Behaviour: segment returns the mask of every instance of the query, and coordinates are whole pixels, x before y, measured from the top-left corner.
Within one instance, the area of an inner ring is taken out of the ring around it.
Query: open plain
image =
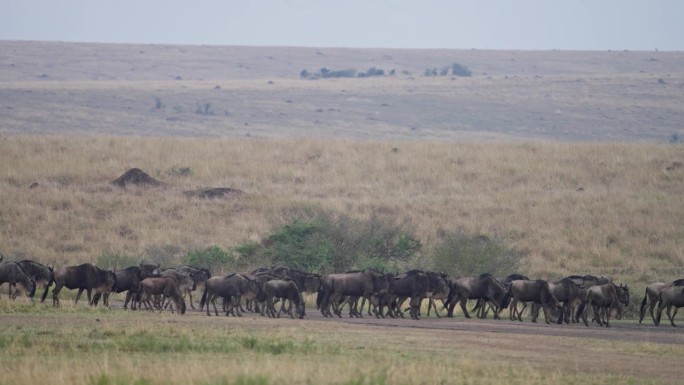
[[[56,266],[96,261],[101,255],[125,255],[170,266],[185,263],[188,251],[215,245],[228,251],[245,242],[259,242],[293,218],[316,209],[366,220],[381,217],[403,224],[423,243],[422,253],[406,267],[431,268],[428,257],[445,233],[457,232],[501,239],[521,254],[520,271],[536,278],[551,279],[570,274],[606,275],[630,286],[633,299],[629,315],[610,329],[456,318],[411,320],[322,319],[310,305],[305,320],[211,317],[192,311],[183,316],[122,311],[72,306],[65,290],[62,309],[0,298],[0,383],[107,384],[248,384],[583,383],[681,383],[684,335],[676,327],[637,325],[633,313],[648,283],[684,277],[684,147],[684,52],[606,52],[344,49],[86,44],[4,41],[0,43],[0,251],[9,259],[29,258]],[[133,166],[168,184],[164,189],[118,188],[109,183]],[[302,78],[301,70],[317,73],[322,67],[334,70],[381,68],[387,76],[362,78]],[[245,194],[224,199],[187,198],[182,192],[203,187],[231,187]],[[469,67],[472,77],[426,75],[426,69],[449,67],[454,62]]]

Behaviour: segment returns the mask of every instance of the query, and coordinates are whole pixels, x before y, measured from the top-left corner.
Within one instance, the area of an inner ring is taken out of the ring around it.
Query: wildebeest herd
[[[627,285],[616,284],[609,278],[586,275],[572,275],[556,281],[534,280],[517,273],[500,279],[486,273],[475,276],[452,278],[445,274],[414,269],[397,275],[368,269],[335,274],[321,275],[281,266],[256,269],[247,273],[235,273],[223,276],[212,276],[210,270],[186,265],[173,268],[163,268],[158,264],[142,264],[119,270],[106,270],[89,263],[58,268],[29,260],[3,262],[4,257],[0,254],[0,284],[9,283],[10,298],[15,299],[19,292],[17,284],[33,299],[38,285],[45,288],[40,300],[44,302],[52,285],[53,306],[60,306],[59,295],[62,289],[78,290],[75,303],[85,290],[90,305],[97,306],[100,300],[108,307],[110,293],[126,293],[123,309],[143,309],[186,313],[186,297],[191,307],[195,308],[192,293],[203,286],[199,309],[211,315],[210,304],[218,317],[217,299],[221,299],[222,313],[239,317],[244,312],[258,313],[263,316],[278,317],[283,313],[293,318],[303,318],[306,314],[303,292],[316,296],[316,307],[324,317],[341,317],[346,305],[349,317],[363,317],[364,310],[370,316],[404,318],[406,311],[412,319],[420,319],[423,301],[428,299],[427,316],[433,310],[437,317],[441,317],[438,300],[447,317],[452,317],[457,304],[466,318],[472,318],[466,306],[469,300],[477,301],[473,310],[478,318],[486,318],[490,312],[496,320],[506,308],[510,320],[522,321],[522,314],[528,306],[531,319],[534,323],[542,310],[546,323],[583,323],[589,327],[588,310],[593,310],[592,322],[609,327],[611,315],[620,318],[631,297]],[[684,306],[684,278],[665,283],[655,283],[648,286],[640,308],[639,324],[643,321],[647,306],[655,325],[659,325],[664,309],[673,327],[678,308]]]

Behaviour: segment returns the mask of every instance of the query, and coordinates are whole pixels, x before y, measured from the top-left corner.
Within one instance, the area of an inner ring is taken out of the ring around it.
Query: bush
[[[453,63],[452,66],[452,74],[455,76],[459,76],[468,77],[472,76],[472,72],[465,66],[462,65],[458,63]]]
[[[490,273],[496,276],[504,276],[516,271],[519,267],[520,253],[508,247],[502,239],[489,237],[485,235],[469,236],[462,233],[450,233],[444,235],[433,251],[432,258],[435,270],[447,273],[451,276],[477,275],[483,273]]]
[[[213,246],[199,250],[193,250],[187,253],[186,262],[190,265],[202,268],[208,268],[213,272],[234,268],[236,263],[235,257],[230,253],[223,250],[217,246]]]
[[[371,216],[368,221],[358,221],[345,216],[308,208],[293,210],[297,213],[284,225],[276,230],[261,243],[248,242],[235,249],[241,256],[239,262],[242,268],[266,267],[276,265],[283,265],[302,270],[324,274],[364,268],[374,268],[382,270],[397,270],[404,267],[422,248],[421,243],[400,225],[395,224],[391,218],[379,216]]]

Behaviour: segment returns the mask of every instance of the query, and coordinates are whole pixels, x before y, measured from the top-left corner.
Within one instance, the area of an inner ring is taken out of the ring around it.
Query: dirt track
[[[402,319],[379,319],[367,316],[363,318],[324,318],[317,310],[309,308],[305,320],[345,324],[366,325],[374,327],[446,330],[480,333],[506,333],[524,335],[538,335],[580,338],[595,338],[599,339],[666,344],[684,344],[684,329],[671,327],[664,314],[660,327],[655,327],[648,316],[641,325],[635,320],[612,321],[610,328],[600,327],[592,323],[588,328],[582,324],[561,325],[540,323],[509,321],[506,317],[500,320],[484,319],[466,319],[461,315],[451,318],[424,318],[420,320]],[[188,308],[186,317],[201,317],[206,315],[202,312]],[[123,305],[112,303],[112,307],[119,307]],[[247,313],[243,317],[252,317],[252,313]],[[260,316],[254,317],[257,321]],[[283,322],[290,321],[284,318]]]

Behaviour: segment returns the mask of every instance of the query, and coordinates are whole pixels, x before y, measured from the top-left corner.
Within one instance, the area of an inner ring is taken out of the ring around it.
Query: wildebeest
[[[194,309],[193,301],[192,296],[192,291],[196,290],[197,285],[201,285],[205,283],[211,277],[211,273],[209,269],[205,268],[197,268],[192,266],[186,265],[183,265],[175,268],[177,272],[190,276],[193,279],[194,283],[192,290],[189,289],[186,284],[183,289],[183,296],[188,295],[190,307]]]
[[[436,305],[436,300],[441,300],[444,308],[450,291],[450,287],[447,274],[432,272],[428,272],[430,290],[429,294],[429,298],[427,316],[429,316],[431,307],[434,308],[435,315],[439,318],[441,317]]]
[[[53,290],[53,306],[60,306],[59,293],[63,287],[73,290],[77,289],[79,290],[74,303],[77,303],[83,291],[86,290],[89,304],[93,305],[91,294],[92,290],[96,290],[96,292],[104,294],[109,293],[116,282],[116,274],[112,271],[104,270],[90,263],[86,263],[76,266],[65,266],[54,272],[54,278],[55,286]],[[42,303],[47,296],[49,285],[41,298]]]
[[[153,272],[153,276],[165,277],[169,277],[173,279],[178,287],[182,295],[191,291],[196,290],[196,283],[194,279],[194,275],[193,271],[188,274],[183,273],[172,268],[165,269],[157,269]]]
[[[245,293],[250,292],[257,293],[259,289],[257,281],[239,273],[235,273],[227,276],[212,277],[205,282],[205,288],[200,303],[200,311],[206,303],[207,309],[207,315],[210,316],[209,303],[213,305],[217,317],[218,313],[215,302],[218,297],[226,299],[229,304],[236,305],[237,316],[241,316],[239,304],[241,298]],[[228,315],[230,309],[226,309],[226,315]]]
[[[672,285],[664,287],[659,294],[658,310],[654,325],[659,326],[661,318],[662,312],[666,307],[667,311],[667,315],[673,327],[675,327],[674,319],[680,307],[684,306],[684,283],[679,285]],[[674,307],[674,313],[671,314],[671,308]]]
[[[142,294],[140,303],[145,304],[146,308],[152,311],[155,307],[162,311],[162,307],[161,304],[153,304],[152,301],[154,296],[163,296],[162,304],[166,300],[172,301],[176,305],[176,309],[182,314],[185,314],[186,306],[175,280],[170,277],[149,277],[142,280],[137,291]]]
[[[35,282],[37,291],[39,285],[42,286],[47,286],[51,282],[53,271],[53,267],[49,265],[47,266],[41,264],[41,263],[30,260],[23,260],[17,262],[29,278]],[[15,285],[10,285],[10,296],[13,300],[18,296],[20,291],[15,288]],[[12,288],[16,289],[12,293]],[[28,288],[27,291],[31,292]]]
[[[660,297],[660,293],[662,289],[668,286],[675,286],[684,285],[684,279],[679,279],[672,282],[665,283],[661,282],[651,284],[646,287],[645,291],[645,295],[640,306],[640,312],[639,323],[641,324],[645,315],[645,309],[648,304],[650,314],[655,324],[656,318],[654,314],[654,309],[658,302]],[[676,309],[675,312],[676,315]]]
[[[296,318],[292,311],[292,305],[294,304],[297,318],[303,318],[305,313],[304,308],[304,302],[300,290],[295,282],[291,280],[276,279],[274,280],[270,280],[264,283],[261,288],[261,292],[264,297],[259,299],[266,302],[265,310],[271,318],[279,317],[280,312],[276,312],[274,304],[274,299],[279,298],[284,301],[289,301],[289,305],[287,312],[292,318]],[[262,307],[262,315],[264,314],[264,310]]]
[[[32,298],[35,294],[36,284],[24,270],[19,263],[10,261],[5,263],[0,264],[0,285],[6,282],[10,285],[10,287],[18,283],[23,286],[25,290],[29,293],[29,297]],[[4,257],[0,255],[0,262]]]
[[[611,311],[615,308],[620,314],[623,306],[627,306],[629,302],[629,291],[628,287],[622,285],[618,286],[612,283],[601,285],[596,285],[588,288],[583,295],[582,302],[578,309],[578,313],[582,315],[582,319],[586,326],[589,326],[584,309],[588,306],[592,306],[594,311],[594,317],[599,325],[609,327],[609,323]],[[605,321],[602,316],[602,312],[605,317]]]
[[[571,275],[565,278],[571,279],[577,286],[580,290],[580,298],[586,297],[586,292],[590,287],[598,285],[603,285],[611,283],[613,281],[609,278],[605,277],[599,277],[587,274],[588,275]],[[576,311],[574,315],[574,322],[580,322],[580,318],[584,315]],[[586,308],[583,310],[586,311]]]
[[[494,312],[494,317],[498,318],[503,298],[508,290],[495,278],[490,274],[484,273],[478,276],[463,277],[451,280],[451,289],[446,304],[448,308],[447,316],[452,318],[455,306],[458,302],[466,318],[472,318],[467,310],[466,305],[469,299],[483,300],[485,302],[489,302]]]
[[[131,309],[136,310],[136,304],[140,299],[138,296],[138,291],[142,280],[152,276],[152,272],[148,269],[143,268],[140,266],[131,266],[124,269],[115,271],[116,278],[116,282],[112,288],[111,292],[118,293],[126,292],[124,304],[124,309],[127,309],[129,301],[131,302]],[[105,306],[108,306],[108,300],[109,294],[105,293],[103,298]],[[98,293],[93,298],[93,304],[97,304],[100,294]]]
[[[320,285],[321,276],[319,275],[283,266],[278,266],[271,269],[270,273],[277,277],[288,278],[294,281],[302,292],[311,293],[315,293]]]
[[[544,311],[545,319],[547,324],[552,322],[552,312],[553,308],[559,309],[561,305],[551,292],[548,282],[541,280],[516,280],[510,283],[510,287],[501,302],[501,307],[505,308],[510,304],[509,318],[514,321],[514,312],[517,308],[517,302],[533,302],[540,305]],[[518,312],[517,320],[522,321],[522,312]]]
[[[333,305],[333,310],[338,317],[341,317],[341,312],[336,306],[343,297],[350,297],[365,298],[370,300],[371,296],[376,295],[387,288],[384,274],[371,270],[363,270],[337,274],[331,274],[322,278],[317,300],[317,304],[324,316],[330,315],[330,306]],[[358,310],[350,303],[350,317],[358,317],[362,316]]]
[[[412,319],[419,320],[420,312],[420,307],[422,300],[428,296],[430,288],[429,278],[427,273],[421,270],[412,270],[395,276],[393,289],[391,293],[393,298],[391,302],[390,310],[390,314],[403,317],[403,313],[401,310],[402,303],[408,298],[410,298],[409,305],[409,313]]]
[[[563,279],[549,283],[549,287],[553,295],[562,305],[558,318],[557,324],[575,322],[574,314],[573,310],[579,305],[580,299],[580,290],[576,283],[571,279],[567,278],[563,278]],[[536,320],[539,312],[539,306],[535,303],[531,311],[533,320]]]

